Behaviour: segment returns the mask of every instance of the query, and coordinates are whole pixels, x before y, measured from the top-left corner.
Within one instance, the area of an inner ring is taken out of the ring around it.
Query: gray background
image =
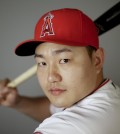
[[[35,62],[33,57],[27,57],[23,58],[19,57],[14,54],[14,49],[18,43],[27,39],[33,38],[34,28],[36,23],[41,15],[50,10],[56,9],[58,8],[69,7],[81,9],[84,12],[94,20],[108,9],[118,2],[120,0],[0,0],[0,79],[7,78],[13,79],[33,65]],[[120,40],[120,26],[117,26],[108,32],[100,36],[100,41],[101,47],[104,47],[105,51],[105,57],[104,72],[106,76],[110,78],[114,81],[120,86],[120,81],[119,77],[120,73],[119,71],[120,67],[120,44],[119,46]],[[1,105],[0,110],[0,134],[5,134],[9,133],[14,134],[31,134],[38,125],[39,123],[28,117],[12,109],[3,107]],[[37,79],[35,75],[34,77],[30,79],[18,87],[20,94],[25,95],[33,96],[40,95],[44,95],[40,88]]]

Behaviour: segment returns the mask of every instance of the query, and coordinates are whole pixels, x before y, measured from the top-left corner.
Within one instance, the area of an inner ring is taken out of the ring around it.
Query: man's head
[[[75,9],[70,9],[66,8],[68,9],[64,9],[54,10],[49,12],[42,16],[38,22],[35,29],[35,36],[33,40],[29,40],[22,43],[16,47],[15,52],[18,55],[23,56],[27,56],[35,54],[35,59],[37,63],[38,67],[37,73],[40,84],[45,93],[52,103],[58,107],[69,107],[78,101],[82,99],[88,95],[95,90],[102,80],[103,79],[102,72],[103,58],[104,60],[103,50],[99,47],[98,36],[96,28],[92,20],[84,14],[79,10]]]

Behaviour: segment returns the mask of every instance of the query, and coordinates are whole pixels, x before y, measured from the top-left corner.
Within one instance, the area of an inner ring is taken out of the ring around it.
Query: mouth
[[[55,96],[56,96],[60,95],[66,91],[65,89],[53,88],[51,88],[50,91],[51,94]]]

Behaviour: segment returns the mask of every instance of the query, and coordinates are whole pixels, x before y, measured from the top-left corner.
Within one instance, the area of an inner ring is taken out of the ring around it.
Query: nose
[[[62,78],[60,74],[59,69],[57,67],[53,66],[54,67],[50,67],[48,73],[48,82],[52,83],[59,82],[63,79]]]

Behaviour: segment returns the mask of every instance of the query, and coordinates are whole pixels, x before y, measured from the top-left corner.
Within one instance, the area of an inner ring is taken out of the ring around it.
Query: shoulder
[[[101,102],[106,102],[110,104],[112,104],[112,102],[120,102],[120,89],[113,81],[108,79],[109,80],[107,80],[103,83],[101,85],[97,90],[87,97],[82,101],[79,103],[85,105],[85,104],[98,103],[100,102],[102,104]]]

